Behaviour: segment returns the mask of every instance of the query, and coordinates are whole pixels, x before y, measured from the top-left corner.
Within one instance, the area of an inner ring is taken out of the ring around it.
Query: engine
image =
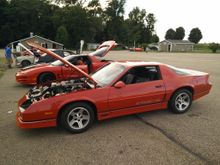
[[[88,84],[84,79],[76,79],[74,80],[70,80],[58,82],[54,82],[50,84],[46,85],[38,86],[33,87],[35,88],[30,89],[27,95],[29,99],[33,102],[48,98],[66,93],[69,93],[75,91],[90,89],[91,88]]]

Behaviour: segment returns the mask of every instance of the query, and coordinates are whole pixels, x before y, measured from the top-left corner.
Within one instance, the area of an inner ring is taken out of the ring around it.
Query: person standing
[[[8,66],[8,68],[11,68],[11,64],[13,63],[11,53],[11,48],[7,45],[5,49],[5,54],[6,62]]]

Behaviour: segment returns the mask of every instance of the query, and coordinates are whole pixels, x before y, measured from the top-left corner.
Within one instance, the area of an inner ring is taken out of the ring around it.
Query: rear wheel
[[[41,84],[43,84],[51,81],[56,79],[56,77],[51,73],[44,73],[40,75],[38,79],[38,83]]]
[[[169,103],[169,108],[170,108],[172,112],[180,114],[183,113],[187,112],[191,106],[192,102],[192,93],[189,91],[185,89],[181,89],[181,90],[176,91],[172,97]]]
[[[31,62],[27,60],[25,60],[21,62],[21,66],[24,67],[31,65]]]
[[[80,103],[75,103],[71,104],[64,108],[64,109],[61,115],[60,121],[62,126],[67,130],[72,133],[81,133],[87,130],[93,124],[94,120],[94,112],[90,105],[83,103],[78,102]]]

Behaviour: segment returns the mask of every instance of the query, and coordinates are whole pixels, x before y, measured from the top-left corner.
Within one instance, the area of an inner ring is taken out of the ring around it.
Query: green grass
[[[4,68],[0,68],[0,79],[3,75],[5,70]]]
[[[5,58],[4,57],[0,57],[0,79],[2,77],[5,70],[6,70],[5,67]]]
[[[194,47],[194,48],[193,52],[198,53],[212,53],[211,49],[209,49],[209,44],[196,44]],[[220,49],[218,49],[216,53],[220,53]]]

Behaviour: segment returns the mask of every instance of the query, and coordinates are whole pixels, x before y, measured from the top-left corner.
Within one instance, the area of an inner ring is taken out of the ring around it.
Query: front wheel
[[[188,111],[192,103],[192,93],[189,91],[185,89],[181,89],[174,93],[174,94],[171,99],[169,103],[169,108],[170,108],[172,112],[177,113],[179,114],[184,113]]]
[[[72,133],[81,133],[87,130],[93,124],[94,120],[94,112],[90,105],[89,105],[85,103],[73,103],[64,108],[64,109],[61,115],[61,125],[67,130]]]
[[[21,64],[22,68],[27,66],[31,65],[31,62],[27,60],[25,60],[21,62]]]

